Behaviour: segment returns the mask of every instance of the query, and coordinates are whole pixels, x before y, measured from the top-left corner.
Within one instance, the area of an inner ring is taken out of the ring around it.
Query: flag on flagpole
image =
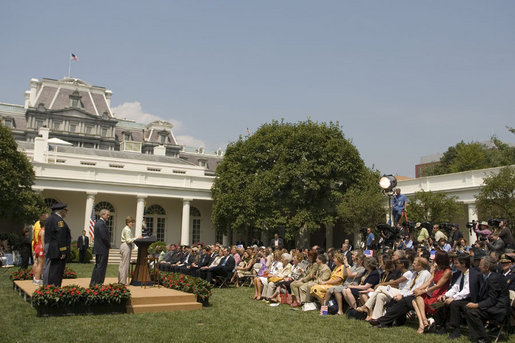
[[[78,56],[72,53],[71,56],[71,60],[78,61],[79,61],[79,60]]]
[[[93,207],[92,211],[91,216],[89,220],[88,227],[88,233],[90,237],[92,242],[94,241],[94,235],[95,217],[95,211]]]

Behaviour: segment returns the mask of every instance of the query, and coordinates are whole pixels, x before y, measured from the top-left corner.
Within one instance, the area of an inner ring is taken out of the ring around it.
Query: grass
[[[386,329],[377,329],[362,321],[356,321],[337,316],[319,316],[316,311],[306,312],[291,310],[288,306],[270,307],[265,303],[252,300],[253,288],[241,288],[215,289],[210,300],[211,306],[198,311],[140,314],[83,316],[36,318],[36,311],[13,290],[8,273],[2,268],[0,278],[0,342],[110,342],[251,342],[360,342],[449,342],[447,337],[434,334],[417,335],[415,325]],[[67,264],[82,277],[90,277],[93,265]],[[108,265],[107,277],[115,277],[117,273],[117,265]],[[453,342],[468,342],[465,337]]]

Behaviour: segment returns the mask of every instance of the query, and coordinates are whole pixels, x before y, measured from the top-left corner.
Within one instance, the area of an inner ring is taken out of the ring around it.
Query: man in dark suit
[[[490,339],[485,329],[483,321],[488,320],[494,320],[501,324],[509,312],[510,301],[509,297],[508,284],[505,277],[501,274],[497,272],[497,262],[493,257],[487,256],[480,261],[480,270],[484,277],[485,281],[482,285],[479,291],[479,302],[469,302],[466,306],[465,315],[469,330],[470,340],[474,342],[490,342]]]
[[[508,283],[509,289],[511,291],[515,291],[515,269],[513,263],[514,260],[510,255],[506,254],[502,254],[499,260],[499,262],[501,269],[502,274],[504,275]]]
[[[209,283],[214,278],[218,276],[227,277],[231,274],[235,267],[235,262],[234,258],[230,253],[229,248],[224,248],[223,252],[223,256],[219,263],[216,267],[208,269],[206,279]]]
[[[53,212],[48,218],[45,224],[45,245],[44,247],[46,259],[43,274],[43,284],[47,285],[51,284],[60,287],[61,285],[66,263],[70,250],[71,237],[70,230],[64,219],[67,213],[67,205],[63,203],[56,203],[51,208]]]
[[[482,275],[476,268],[470,268],[470,259],[469,255],[464,254],[455,258],[455,266],[459,272],[456,280],[446,293],[439,298],[445,305],[445,307],[440,308],[435,316],[437,322],[441,327],[438,334],[446,334],[445,323],[451,332],[449,336],[450,339],[455,339],[461,336],[460,326],[466,306],[470,301],[477,302],[479,299],[479,290],[483,281]]]
[[[194,257],[192,252],[192,248],[190,246],[186,246],[185,245],[183,254],[180,260],[174,264],[170,266],[171,272],[179,272],[183,266],[185,267],[191,265],[192,262],[193,264]]]
[[[86,263],[86,254],[89,247],[89,237],[86,236],[86,230],[82,230],[82,235],[78,237],[77,243],[77,247],[79,252],[79,263]]]
[[[201,254],[196,262],[193,262],[189,265],[188,265],[181,267],[180,271],[181,273],[190,275],[195,276],[198,269],[203,267],[205,266],[209,266],[212,260],[210,253],[210,248],[206,246],[206,247],[202,248]]]
[[[96,284],[103,284],[105,277],[109,255],[110,243],[110,234],[107,225],[107,221],[111,215],[108,209],[102,209],[99,214],[100,218],[96,222],[94,228],[94,243],[93,252],[95,255],[95,266],[94,266],[90,283],[90,287]]]
[[[275,235],[274,233],[274,238],[271,240],[270,245],[274,250],[279,249],[283,249],[284,245],[283,239],[278,237],[280,236],[276,233]]]

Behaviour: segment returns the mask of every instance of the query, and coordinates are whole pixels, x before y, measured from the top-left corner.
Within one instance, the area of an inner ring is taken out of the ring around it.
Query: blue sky
[[[494,135],[513,144],[515,136],[506,130],[505,125],[515,126],[515,1],[509,1],[238,1],[21,1],[0,2],[0,102],[22,104],[30,78],[61,78],[66,76],[70,52],[77,54],[81,60],[72,64],[72,76],[114,91],[112,102],[118,116],[145,121],[161,118],[175,123],[175,133],[184,144],[203,144],[209,152],[221,147],[274,118],[294,122],[310,118],[315,121],[339,121],[344,133],[356,145],[367,165],[386,173],[414,176],[414,166],[421,156],[441,152],[460,141],[484,141]]]

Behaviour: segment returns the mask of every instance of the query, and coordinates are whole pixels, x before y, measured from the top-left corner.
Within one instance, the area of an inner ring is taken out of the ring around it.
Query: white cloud
[[[145,113],[140,102],[136,101],[132,102],[126,102],[118,106],[111,108],[117,118],[123,118],[146,124],[158,120],[164,120],[173,124],[173,129],[174,133],[180,130],[183,126],[181,121],[172,118],[166,119],[150,113]],[[186,135],[175,135],[176,138],[179,144],[194,147],[206,147],[205,142],[192,136]]]
[[[206,147],[205,142],[201,140],[191,136],[185,135],[181,136],[176,136],[178,143],[179,144],[191,147],[201,147],[201,146],[205,148]]]
[[[143,123],[147,123],[158,120],[165,120],[158,116],[149,113],[145,113],[142,108],[141,103],[137,101],[133,102],[126,102],[118,106],[111,108],[117,118],[123,118],[131,120],[135,120],[137,122]]]

